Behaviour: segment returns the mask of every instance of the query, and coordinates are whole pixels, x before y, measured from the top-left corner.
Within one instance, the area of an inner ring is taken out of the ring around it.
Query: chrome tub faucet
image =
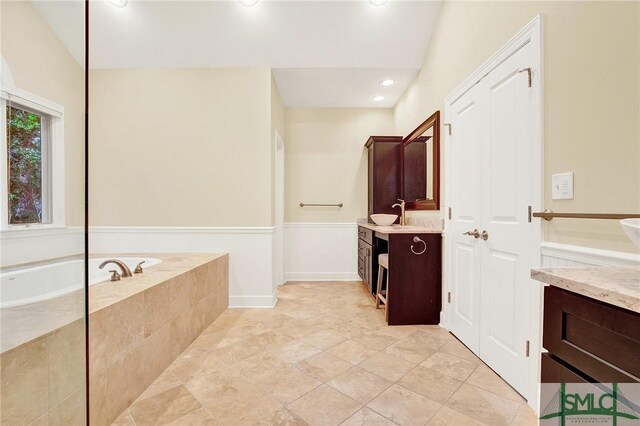
[[[113,263],[115,264],[120,268],[121,272],[121,276],[126,278],[128,277],[132,277],[132,274],[130,270],[126,264],[121,261],[117,259],[108,259],[101,264],[99,265],[99,269],[103,269],[107,264]],[[116,281],[119,279],[113,279],[114,277],[112,276],[112,281]]]

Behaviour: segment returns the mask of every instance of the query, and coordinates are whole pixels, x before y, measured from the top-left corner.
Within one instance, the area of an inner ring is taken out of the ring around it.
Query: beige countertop
[[[384,234],[404,234],[427,233],[442,233],[442,229],[438,229],[412,225],[400,226],[401,225],[382,226],[369,223],[358,223],[358,225],[376,232]]]
[[[535,280],[607,303],[640,313],[640,268],[612,267],[564,267],[562,268],[536,268],[531,270],[531,277]]]

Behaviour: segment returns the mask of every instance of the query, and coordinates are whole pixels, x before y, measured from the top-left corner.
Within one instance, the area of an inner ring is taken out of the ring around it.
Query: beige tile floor
[[[520,396],[449,333],[437,326],[413,326],[389,327],[385,324],[383,311],[374,309],[372,300],[360,283],[289,283],[278,289],[279,301],[274,309],[229,309],[221,315],[114,424],[123,425],[380,425],[404,424],[409,425],[537,425],[536,416]]]

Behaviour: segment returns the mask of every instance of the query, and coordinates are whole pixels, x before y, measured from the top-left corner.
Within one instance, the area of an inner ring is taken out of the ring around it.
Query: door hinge
[[[449,123],[444,123],[443,126],[446,126],[448,129],[448,135],[451,135],[452,133],[452,125]]]
[[[527,339],[526,344],[525,353],[526,357],[529,357],[530,353],[530,341],[528,340]]]
[[[528,208],[528,222],[531,223],[532,221],[532,206],[529,205]]]
[[[448,217],[450,221],[452,217],[452,210],[450,206],[448,209]]]
[[[448,303],[451,303],[451,292],[448,292]]]
[[[528,86],[529,88],[532,87],[532,70],[529,66],[529,68],[525,68],[521,69],[518,71],[519,73],[523,72],[527,72],[528,74]]]

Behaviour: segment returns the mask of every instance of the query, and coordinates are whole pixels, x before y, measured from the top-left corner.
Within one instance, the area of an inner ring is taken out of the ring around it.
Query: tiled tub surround
[[[81,318],[39,338],[2,353],[0,357],[1,368],[0,373],[1,386],[0,391],[0,424],[5,425],[41,424],[46,425],[82,425],[85,420],[85,340],[84,319]]]
[[[91,425],[106,425],[114,421],[228,306],[228,254],[172,254],[149,256],[161,258],[163,262],[139,276],[115,283],[108,282],[92,287],[90,293],[91,310],[90,317],[90,399]]]
[[[569,268],[542,268],[532,269],[531,276],[535,280],[604,302],[640,313],[640,269],[636,269],[620,267],[573,267]]]
[[[228,301],[228,254],[157,254],[149,257],[161,258],[163,262],[148,269],[143,273],[116,283],[106,282],[90,287],[91,365],[92,424],[101,425],[110,423],[226,308]],[[84,425],[84,365],[85,349],[84,340],[83,295],[81,291],[40,303],[3,310],[2,336],[3,348],[1,359],[0,419],[2,424],[21,424]],[[15,333],[5,333],[9,318],[13,329],[23,325],[29,336],[19,336]],[[32,335],[34,317],[43,327],[38,335]],[[17,344],[16,338],[24,339]]]

